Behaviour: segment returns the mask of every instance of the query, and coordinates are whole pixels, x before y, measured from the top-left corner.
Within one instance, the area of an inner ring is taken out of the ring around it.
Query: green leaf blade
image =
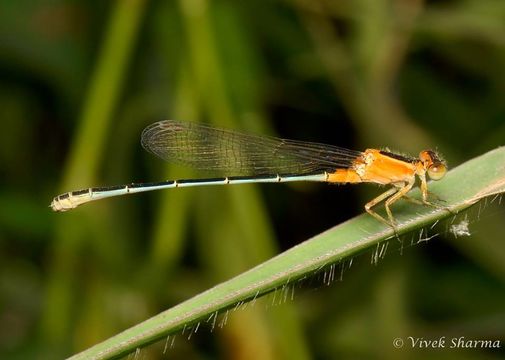
[[[273,291],[283,289],[297,280],[312,276],[315,272],[328,266],[351,258],[366,249],[395,237],[393,230],[365,213],[322,233],[233,278],[210,289],[123,332],[74,356],[73,359],[104,359],[124,355],[148,344],[189,327],[198,322],[212,322],[214,315]],[[450,171],[442,181],[429,183],[429,191],[444,199],[446,207],[452,212],[443,209],[420,206],[404,201],[393,207],[393,212],[398,223],[398,234],[404,234],[443,219],[468,208],[486,197],[505,193],[505,147],[501,147],[465,163]],[[419,198],[419,189],[415,189],[409,195]]]

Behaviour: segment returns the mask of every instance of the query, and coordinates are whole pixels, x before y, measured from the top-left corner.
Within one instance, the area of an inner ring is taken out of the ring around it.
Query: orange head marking
[[[447,171],[447,167],[445,161],[439,157],[437,153],[431,150],[425,150],[420,152],[419,158],[430,179],[435,180],[439,180],[444,177]]]

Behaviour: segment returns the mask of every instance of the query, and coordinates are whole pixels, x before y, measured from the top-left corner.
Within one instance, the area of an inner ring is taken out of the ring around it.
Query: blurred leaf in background
[[[0,358],[62,358],[90,346],[264,260],[362,211],[362,204],[379,191],[372,187],[340,187],[310,184],[245,186],[234,188],[183,189],[97,202],[66,214],[51,213],[47,205],[57,193],[90,186],[202,176],[187,169],[166,165],[142,151],[138,140],[143,127],[155,121],[172,118],[355,148],[386,147],[415,155],[424,148],[438,148],[452,165],[505,143],[505,2],[498,0],[410,1],[398,0],[299,0],[239,2],[200,0],[159,1],[133,0],[112,2],[51,0],[45,1],[0,1],[0,180]],[[230,316],[227,326],[212,333],[203,329],[188,341],[180,339],[170,351],[171,358],[203,358],[425,358],[425,351],[396,350],[391,342],[398,336],[491,338],[505,340],[505,235],[503,206],[497,201],[469,212],[471,236],[454,238],[441,226],[442,235],[423,245],[391,253],[377,266],[371,266],[364,254],[344,276],[344,281],[327,288],[314,280],[296,294],[295,300],[274,308],[258,305]],[[429,353],[442,358],[500,358],[502,352],[474,349]],[[149,358],[163,358],[163,343],[144,350]]]

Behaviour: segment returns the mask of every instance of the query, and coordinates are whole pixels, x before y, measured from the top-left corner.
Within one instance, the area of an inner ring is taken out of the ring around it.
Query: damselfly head
[[[419,154],[419,158],[423,164],[423,166],[427,172],[430,179],[435,180],[439,180],[444,177],[447,171],[447,166],[444,160],[440,158],[436,152],[432,150],[424,150]]]

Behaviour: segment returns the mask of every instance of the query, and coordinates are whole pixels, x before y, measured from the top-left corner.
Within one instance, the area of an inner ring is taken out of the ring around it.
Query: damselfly
[[[365,204],[365,210],[377,219],[395,228],[395,220],[390,209],[391,205],[402,197],[430,206],[441,207],[429,201],[426,174],[433,180],[439,180],[445,175],[447,168],[445,163],[435,151],[429,150],[421,151],[417,159],[384,150],[368,149],[364,152],[318,143],[289,140],[255,135],[193,123],[167,120],[152,124],[143,130],[141,141],[144,148],[155,155],[167,161],[183,164],[202,170],[223,171],[230,175],[222,178],[213,178],[182,180],[171,180],[153,183],[134,183],[126,185],[90,188],[66,193],[53,198],[51,206],[54,211],[66,211],[88,202],[115,196],[171,188],[210,185],[224,185],[254,183],[274,183],[300,181],[311,181],[333,183],[373,183],[383,185],[392,185],[390,189]],[[415,184],[416,176],[420,179],[420,185],[422,200],[410,199],[407,194]],[[371,209],[384,201],[388,220]]]

